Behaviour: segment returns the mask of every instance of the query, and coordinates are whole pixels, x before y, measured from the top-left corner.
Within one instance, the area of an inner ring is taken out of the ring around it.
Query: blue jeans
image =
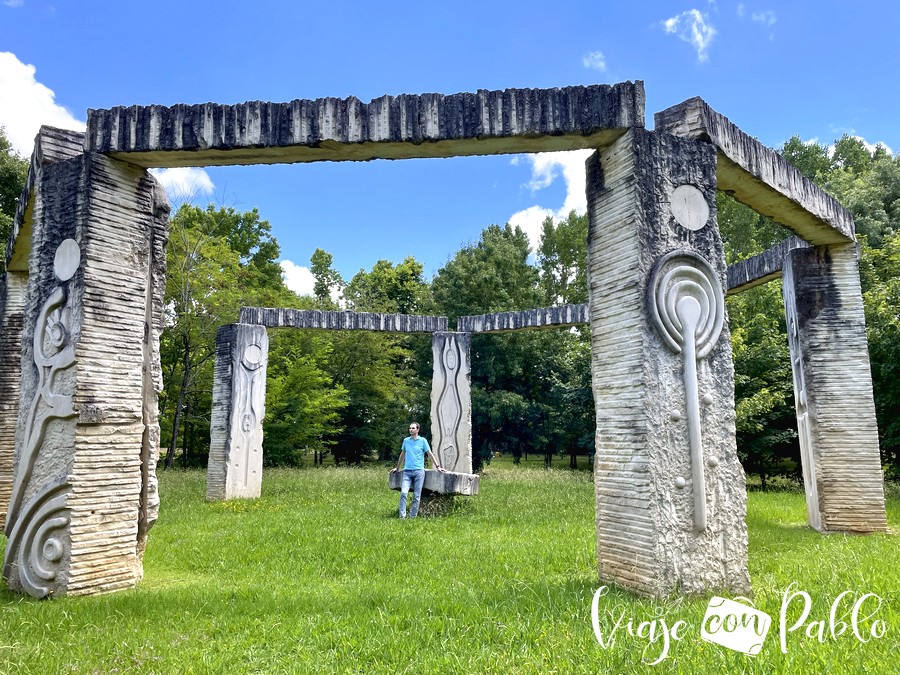
[[[402,478],[400,502],[399,503],[399,514],[400,518],[406,518],[406,505],[408,492],[411,486],[413,491],[413,498],[409,514],[409,518],[416,518],[419,509],[420,499],[425,477],[425,469],[418,470],[404,470]]]

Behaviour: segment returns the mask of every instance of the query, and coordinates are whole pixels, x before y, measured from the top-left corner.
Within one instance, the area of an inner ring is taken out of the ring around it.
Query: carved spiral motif
[[[61,536],[71,520],[65,503],[69,484],[63,483],[50,485],[26,505],[23,516],[10,531],[4,574],[9,579],[13,563],[18,569],[18,577],[24,591],[35,597],[45,597],[50,593],[57,574],[58,565],[63,558],[66,548],[65,541]]]
[[[33,508],[22,508],[23,498],[32,478],[35,462],[43,445],[49,420],[56,418],[68,418],[75,415],[71,394],[60,390],[60,379],[56,375],[76,364],[75,345],[72,340],[71,311],[67,305],[68,295],[65,286],[57,286],[50,293],[42,305],[36,319],[32,345],[34,363],[37,370],[38,379],[34,395],[27,410],[25,442],[16,466],[16,472],[8,510],[6,530],[10,538],[4,560],[6,566],[16,548],[13,544],[13,533],[33,532]],[[74,276],[80,264],[80,246],[72,239],[65,239],[57,248],[54,260],[54,273],[60,282],[66,282]],[[56,550],[57,543],[51,543],[48,549],[51,553]]]
[[[688,251],[675,251],[664,256],[658,263],[651,282],[652,292],[650,296],[653,319],[663,339],[673,352],[682,353],[687,331],[692,328],[697,359],[702,359],[710,353],[720,335],[724,320],[724,305],[722,289],[718,278],[708,262],[698,255]]]
[[[649,286],[649,302],[654,322],[663,340],[673,352],[682,356],[686,416],[691,466],[691,476],[694,499],[694,526],[698,532],[706,529],[707,523],[699,386],[697,372],[697,362],[711,352],[721,334],[724,318],[724,297],[717,275],[706,260],[691,251],[676,251],[663,256],[656,265]],[[714,399],[704,396],[704,401],[708,406]],[[675,483],[678,490],[683,487],[680,479]]]

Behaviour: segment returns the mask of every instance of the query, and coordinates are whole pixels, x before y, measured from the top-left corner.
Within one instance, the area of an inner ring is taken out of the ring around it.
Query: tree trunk
[[[183,440],[182,444],[184,449],[183,456],[183,469],[187,470],[189,463],[189,459],[192,443],[192,436],[191,432],[192,428],[191,417],[192,419],[193,397],[187,399],[184,423]]]
[[[190,376],[190,343],[186,335],[183,339],[184,346],[183,361],[184,372],[175,411],[172,429],[172,438],[166,459],[164,465],[164,470],[168,469],[172,466],[177,446],[178,434],[179,427],[181,423],[181,415],[185,400]]]

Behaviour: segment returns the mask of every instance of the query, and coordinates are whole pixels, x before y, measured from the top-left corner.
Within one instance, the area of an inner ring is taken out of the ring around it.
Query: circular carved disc
[[[679,186],[673,190],[670,200],[672,214],[677,222],[688,230],[697,231],[705,226],[709,218],[710,211],[709,206],[702,192],[693,185],[686,184]]]
[[[80,248],[74,239],[68,238],[61,242],[56,251],[54,261],[54,273],[60,281],[66,281],[72,278],[80,265]]]

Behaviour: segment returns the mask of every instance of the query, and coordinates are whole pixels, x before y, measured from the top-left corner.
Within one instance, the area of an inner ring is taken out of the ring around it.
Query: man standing
[[[420,425],[416,422],[412,422],[409,427],[409,436],[403,440],[401,452],[397,464],[390,472],[393,473],[400,470],[402,464],[403,470],[399,508],[399,518],[406,518],[406,508],[407,496],[411,486],[413,490],[413,498],[409,514],[409,518],[416,518],[418,511],[425,475],[425,466],[424,462],[427,455],[439,472],[445,472],[444,468],[439,465],[426,439],[419,436]]]

